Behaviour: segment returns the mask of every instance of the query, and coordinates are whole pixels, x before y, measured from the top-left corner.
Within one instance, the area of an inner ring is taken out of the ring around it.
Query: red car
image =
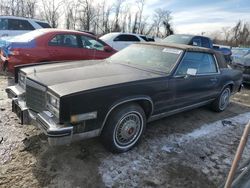
[[[92,35],[87,33],[76,31],[53,29],[38,29],[40,30],[35,30],[28,33],[11,38],[6,40],[4,44],[1,49],[1,60],[0,62],[2,69],[12,72],[14,71],[14,66],[18,65],[51,61],[74,60],[104,59],[110,56],[117,51],[104,42]]]

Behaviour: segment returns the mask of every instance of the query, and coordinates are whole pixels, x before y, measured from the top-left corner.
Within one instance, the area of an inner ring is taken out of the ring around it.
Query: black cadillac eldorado
[[[34,123],[46,134],[51,145],[68,144],[75,140],[100,136],[105,146],[113,152],[123,152],[132,148],[140,139],[147,123],[154,120],[187,110],[210,104],[212,109],[218,112],[225,110],[228,105],[231,94],[240,91],[242,82],[242,72],[228,68],[222,55],[210,49],[191,46],[174,44],[140,43],[128,47],[105,60],[83,61],[56,63],[36,66],[28,66],[20,69],[16,75],[17,84],[6,89],[9,97],[13,98],[12,108],[24,124]]]

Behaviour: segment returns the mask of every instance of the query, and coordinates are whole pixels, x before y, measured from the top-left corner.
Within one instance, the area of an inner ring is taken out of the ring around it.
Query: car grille
[[[27,79],[26,84],[26,104],[28,108],[33,110],[37,112],[40,112],[44,110],[46,105],[46,87],[43,86],[31,80]]]

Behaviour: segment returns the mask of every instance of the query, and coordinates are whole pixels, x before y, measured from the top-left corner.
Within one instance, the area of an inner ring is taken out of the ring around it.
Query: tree
[[[51,26],[53,28],[54,28],[58,27],[58,23],[60,12],[60,8],[63,4],[63,2],[62,1],[52,0],[48,1],[46,0],[42,0],[43,8],[41,15]]]
[[[163,37],[161,36],[165,37],[169,35],[169,34],[173,34],[173,29],[172,31],[170,22],[172,18],[171,16],[171,12],[167,10],[164,10],[160,8],[158,9],[156,9],[154,15],[154,22],[156,30],[156,31],[155,35],[158,37]],[[160,29],[163,24],[165,31],[164,36],[162,33],[161,35]]]
[[[138,9],[139,9],[138,14],[138,33],[142,34],[142,16],[144,8],[145,2],[145,0],[138,0],[136,1],[137,5]]]

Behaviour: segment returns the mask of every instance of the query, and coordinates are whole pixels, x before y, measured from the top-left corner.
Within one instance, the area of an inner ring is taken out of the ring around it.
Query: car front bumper
[[[12,110],[18,117],[21,121],[21,124],[31,124],[35,125],[43,131],[48,138],[48,141],[51,146],[60,145],[66,145],[71,143],[73,134],[73,126],[68,126],[62,125],[58,123],[58,119],[51,114],[50,112],[46,111],[40,112],[42,113],[37,113],[27,108],[24,101],[21,101],[17,98],[13,98],[12,101]]]
[[[48,111],[44,111],[40,113],[37,113],[29,109],[26,105],[25,101],[23,100],[25,95],[25,90],[18,85],[14,86],[11,86],[6,89],[7,95],[8,93],[9,98],[12,98],[12,110],[18,117],[21,121],[21,124],[32,124],[36,126],[42,130],[48,138],[49,145],[53,146],[60,145],[65,145],[69,144],[74,141],[90,138],[95,137],[100,135],[100,129],[98,129],[86,132],[78,133],[74,133],[74,126],[71,124],[60,124],[58,118],[56,117]]]
[[[19,98],[25,95],[25,90],[19,85],[13,85],[15,86],[10,86],[6,88],[6,91],[8,98]]]

